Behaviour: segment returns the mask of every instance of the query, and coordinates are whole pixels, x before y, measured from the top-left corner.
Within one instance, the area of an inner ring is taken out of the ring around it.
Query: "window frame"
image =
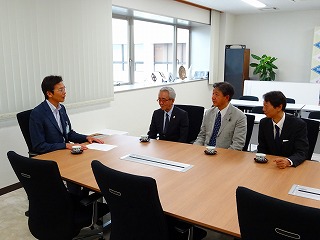
[[[146,22],[155,23],[173,26],[173,44],[172,49],[173,47],[172,57],[173,61],[172,62],[172,75],[173,79],[178,79],[178,70],[177,72],[178,67],[177,48],[178,43],[177,42],[177,28],[185,29],[189,29],[189,40],[188,38],[189,46],[189,51],[185,54],[187,55],[186,59],[187,63],[182,63],[190,65],[190,59],[191,47],[190,43],[191,33],[191,26],[185,26],[178,24],[176,20],[172,23],[169,23],[161,21],[157,21],[152,19],[148,19],[132,16],[125,16],[113,13],[112,16],[113,19],[119,19],[126,20],[128,24],[128,61],[129,63],[128,67],[129,81],[125,83],[122,83],[116,79],[113,79],[114,86],[131,85],[138,83],[138,82],[135,78],[135,74],[136,64],[140,62],[135,62],[134,39],[134,20],[137,20]],[[152,65],[155,66],[156,63],[154,58]],[[168,63],[167,68],[168,70]]]

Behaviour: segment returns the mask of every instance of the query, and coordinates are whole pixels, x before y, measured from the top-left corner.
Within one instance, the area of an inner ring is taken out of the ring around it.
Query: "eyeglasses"
[[[66,87],[60,87],[62,88],[56,89],[56,90],[61,93],[65,93],[66,91]]]
[[[158,98],[157,101],[160,102],[166,103],[167,102],[172,99]]]

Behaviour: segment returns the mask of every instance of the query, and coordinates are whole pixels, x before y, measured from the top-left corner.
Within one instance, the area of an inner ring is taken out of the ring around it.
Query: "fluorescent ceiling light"
[[[246,3],[251,5],[257,8],[263,8],[267,6],[265,4],[260,2],[256,0],[242,0],[243,2],[247,2]]]

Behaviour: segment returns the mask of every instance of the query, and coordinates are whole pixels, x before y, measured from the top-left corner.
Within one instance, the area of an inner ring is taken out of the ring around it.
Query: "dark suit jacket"
[[[32,143],[33,151],[40,154],[49,152],[60,149],[65,149],[66,145],[65,142],[71,141],[77,143],[81,143],[86,142],[86,135],[79,134],[72,130],[71,124],[66,111],[65,106],[61,105],[60,113],[60,117],[63,131],[63,134],[60,130],[56,120],[47,102],[44,101],[32,110],[30,117],[29,125],[31,141]]]
[[[150,138],[155,139],[156,139],[158,136],[160,140],[165,140],[169,141],[182,142],[184,143],[187,142],[189,124],[188,113],[185,111],[175,106],[174,106],[170,120],[170,122],[166,134],[163,133],[164,111],[160,109],[154,111],[148,134]]]
[[[259,128],[258,141],[259,143],[258,148],[258,152],[286,157],[290,159],[295,167],[302,163],[307,158],[308,154],[309,145],[307,137],[307,128],[306,124],[302,119],[286,114],[285,119],[281,133],[280,137],[282,144],[280,153],[277,153],[274,138],[274,129],[273,124],[271,118],[264,118],[260,121]]]

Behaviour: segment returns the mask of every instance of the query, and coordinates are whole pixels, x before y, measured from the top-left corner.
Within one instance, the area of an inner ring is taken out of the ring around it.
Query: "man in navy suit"
[[[149,137],[153,139],[159,138],[161,140],[173,141],[177,142],[181,142],[185,143],[187,141],[189,124],[188,113],[185,111],[173,105],[175,100],[176,94],[173,88],[169,87],[162,87],[159,92],[157,101],[159,101],[160,109],[154,111],[148,133]]]
[[[294,166],[295,167],[302,163],[307,158],[309,146],[307,135],[307,127],[305,122],[301,119],[289,114],[285,114],[286,102],[286,98],[282,92],[278,91],[272,91],[265,94],[264,95],[263,111],[267,117],[261,120],[259,126],[258,143],[259,141],[258,152],[262,153],[275,155],[279,156],[274,161],[279,168],[283,169],[290,166]]]
[[[65,108],[60,102],[64,102],[66,95],[66,89],[63,83],[63,80],[61,76],[48,76],[43,79],[41,86],[45,99],[45,100],[32,110],[29,123],[31,141],[34,152],[41,154],[61,149],[71,149],[75,142],[80,144],[77,145],[81,145],[82,151],[87,149],[86,145],[80,143],[89,142],[90,143],[94,142],[103,143],[101,140],[93,137],[77,133],[73,130]]]

